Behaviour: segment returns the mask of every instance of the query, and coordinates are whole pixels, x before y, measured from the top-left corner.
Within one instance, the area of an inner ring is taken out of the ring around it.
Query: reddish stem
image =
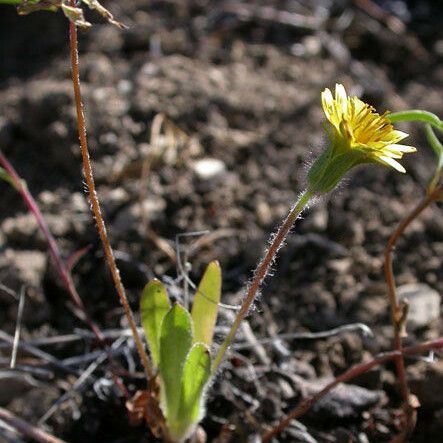
[[[106,350],[108,359],[111,364],[111,369],[114,381],[123,395],[128,399],[128,393],[124,385],[114,371],[114,360],[107,346],[105,337],[99,328],[93,321],[89,315],[78,293],[72,280],[71,274],[64,262],[62,258],[57,244],[49,229],[37,203],[18,174],[15,169],[0,149],[0,163],[11,179],[15,188],[19,193],[30,211],[34,216],[47,242],[50,254],[52,258],[57,271],[71,299],[82,315],[81,318],[89,327],[93,333],[98,343]]]
[[[394,334],[394,350],[401,351],[402,347],[402,333],[405,327],[406,318],[402,311],[402,306],[400,305],[397,293],[393,269],[393,252],[398,241],[412,221],[418,217],[424,209],[428,207],[435,199],[442,187],[440,187],[424,197],[417,205],[399,224],[389,239],[385,248],[384,257],[384,267],[389,299],[391,308],[391,318]],[[401,353],[395,357],[396,374],[400,387],[406,419],[406,426],[403,432],[404,436],[410,435],[415,427],[414,408],[410,403],[410,394],[407,382],[406,373],[403,355]]]
[[[313,405],[327,394],[340,383],[345,383],[371,369],[397,357],[406,354],[410,355],[443,348],[443,337],[435,340],[416,345],[385,353],[380,354],[371,361],[354,366],[336,378],[317,393],[303,400],[283,419],[273,428],[262,436],[262,442],[266,443],[283,431],[289,425],[291,421],[298,418],[308,411]]]
[[[71,276],[62,259],[56,242],[50,231],[42,214],[35,200],[17,173],[15,169],[0,149],[0,163],[13,181],[14,186],[21,196],[30,211],[34,216],[48,244],[49,251],[57,271],[65,287],[73,302],[82,313],[82,320],[86,322],[94,334],[98,342],[103,344],[105,339],[101,331],[89,316],[85,307],[73,283]]]

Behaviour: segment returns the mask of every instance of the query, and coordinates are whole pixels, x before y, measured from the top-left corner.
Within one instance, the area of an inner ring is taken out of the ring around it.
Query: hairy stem
[[[443,348],[443,337],[435,340],[412,346],[403,348],[399,352],[398,350],[380,354],[376,356],[373,360],[354,366],[336,378],[324,387],[317,393],[310,396],[300,401],[298,405],[283,419],[274,427],[262,436],[262,443],[268,442],[284,430],[289,425],[291,421],[298,418],[308,411],[313,405],[327,394],[340,383],[345,383],[375,367],[405,354],[415,354]]]
[[[437,163],[435,171],[432,179],[428,186],[428,193],[432,193],[442,177],[443,165],[443,145],[437,137],[432,128],[430,124],[425,124],[425,133],[427,140],[431,146],[437,158]]]
[[[137,329],[131,309],[129,305],[125,291],[106,230],[105,223],[101,213],[99,201],[96,192],[96,190],[87,142],[86,127],[82,101],[80,84],[77,30],[75,24],[70,22],[69,27],[72,76],[77,116],[77,120],[83,166],[85,178],[89,193],[89,197],[93,214],[95,219],[107,262],[109,266],[115,287],[133,335],[138,353],[142,362],[146,376],[150,383],[153,378],[154,374],[148,357]],[[71,5],[75,6],[75,0],[71,0]]]
[[[291,209],[285,220],[275,235],[271,239],[271,244],[255,271],[252,281],[247,287],[246,294],[241,307],[232,325],[228,334],[217,353],[212,365],[212,375],[216,372],[241,323],[247,314],[251,305],[255,298],[259,290],[261,285],[266,277],[279,249],[284,242],[295,221],[306,206],[312,197],[311,192],[305,191]]]

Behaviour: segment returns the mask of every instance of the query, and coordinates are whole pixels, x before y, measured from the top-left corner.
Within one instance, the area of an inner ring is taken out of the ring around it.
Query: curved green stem
[[[300,214],[313,196],[312,191],[306,190],[299,198],[289,212],[285,220],[275,235],[271,237],[271,244],[255,271],[252,281],[248,286],[244,300],[227,336],[218,351],[212,364],[211,373],[214,374],[217,370],[227,350],[231,344],[236,333],[242,321],[245,317],[261,286],[268,273],[269,269],[275,258],[279,249],[282,245],[294,223]]]
[[[395,123],[403,121],[418,121],[430,124],[439,130],[443,132],[443,123],[437,115],[427,111],[419,110],[408,110],[390,114],[387,116],[391,123]]]
[[[443,146],[432,129],[431,125],[427,124],[425,126],[425,133],[426,137],[434,152],[437,158],[437,165],[435,170],[434,175],[428,187],[428,192],[432,192],[436,187],[442,175],[443,165]]]

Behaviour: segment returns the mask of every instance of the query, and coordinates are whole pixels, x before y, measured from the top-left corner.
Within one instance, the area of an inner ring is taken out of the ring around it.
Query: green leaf
[[[163,319],[170,309],[170,305],[167,292],[164,286],[159,280],[156,279],[149,282],[143,290],[140,302],[140,307],[141,319],[144,330],[149,346],[154,366],[157,367],[159,363],[159,344],[161,327]]]
[[[187,357],[183,370],[181,395],[177,418],[169,424],[171,436],[178,441],[182,440],[187,436],[194,426],[201,418],[204,412],[202,399],[205,386],[210,378],[211,362],[210,353],[208,347],[202,343],[196,343],[191,349]]]
[[[443,155],[443,146],[432,129],[431,125],[427,124],[426,126],[425,124],[425,132],[427,139],[431,146],[439,161],[439,162],[442,160],[440,160]]]
[[[428,186],[428,191],[432,192],[435,188],[439,182],[441,178],[443,169],[443,146],[439,140],[429,124],[425,125],[425,131],[426,137],[432,148],[437,158],[435,171],[433,176]]]
[[[162,384],[161,388],[162,403],[163,411],[168,421],[173,420],[177,415],[180,399],[183,369],[185,361],[192,344],[192,337],[193,333],[191,316],[182,306],[175,304],[164,317],[161,328],[159,361],[160,377]]]
[[[218,310],[221,294],[221,284],[222,280],[220,264],[216,261],[212,261],[207,267],[198,287],[194,300],[192,310],[192,317],[194,325],[194,343],[201,342],[211,347],[215,324],[217,319]]]
[[[208,381],[210,376],[211,362],[210,353],[208,347],[202,343],[196,343],[191,349],[186,360],[183,372],[182,392],[179,411],[179,418],[186,418],[190,419],[194,422],[200,418],[201,412],[201,398],[204,387]]]

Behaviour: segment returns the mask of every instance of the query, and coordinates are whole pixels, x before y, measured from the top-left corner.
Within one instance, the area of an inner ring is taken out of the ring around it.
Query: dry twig
[[[443,348],[443,337],[439,339],[404,348],[400,351],[392,351],[380,354],[368,362],[354,366],[336,378],[317,393],[300,401],[298,405],[283,419],[274,427],[263,435],[262,440],[263,443],[268,442],[284,430],[289,425],[291,421],[298,418],[308,411],[311,407],[339,384],[345,383],[375,367],[380,365],[388,361],[396,358],[400,355],[411,354],[415,354]]]
[[[0,407],[0,420],[2,420],[18,431],[24,436],[35,440],[40,443],[66,443],[65,441],[53,436],[42,430],[26,422],[2,407]]]

